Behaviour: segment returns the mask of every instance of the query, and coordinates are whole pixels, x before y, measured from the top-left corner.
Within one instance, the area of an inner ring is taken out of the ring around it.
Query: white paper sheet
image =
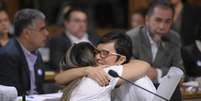
[[[167,74],[167,75],[162,78],[159,86],[157,90],[157,94],[158,94],[167,99],[170,100],[170,99],[172,95],[175,90],[175,89],[180,81],[183,75],[183,71],[180,69],[176,67],[171,67]],[[164,100],[156,96],[155,96],[152,101],[164,101]]]
[[[17,91],[15,87],[7,86],[0,85],[0,101],[14,101],[12,100],[16,99],[17,95]]]

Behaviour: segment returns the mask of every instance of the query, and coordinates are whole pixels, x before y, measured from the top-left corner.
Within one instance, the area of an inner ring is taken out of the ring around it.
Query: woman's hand
[[[103,69],[108,66],[104,65],[99,65],[101,66],[91,67],[87,67],[85,73],[86,71],[86,75],[94,80],[101,86],[105,86],[109,84],[110,79],[108,75]]]

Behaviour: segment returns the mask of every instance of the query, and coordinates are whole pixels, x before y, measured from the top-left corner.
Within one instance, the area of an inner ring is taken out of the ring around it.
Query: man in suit
[[[87,33],[87,15],[85,11],[79,8],[73,7],[71,7],[68,12],[67,11],[64,15],[64,23],[65,31],[60,35],[56,37],[51,40],[50,41],[49,45],[50,51],[50,68],[57,71],[59,70],[60,62],[65,55],[66,52],[71,45],[75,43],[84,42],[89,42],[93,44],[96,44],[99,39],[96,35],[90,34]]]
[[[132,29],[126,33],[131,37],[133,44],[133,57],[137,59],[145,60],[146,61],[152,65],[152,68],[149,69],[147,73],[148,77],[155,83],[159,83],[157,82],[160,81],[160,78],[167,74],[168,71],[170,67],[177,67],[182,69],[183,71],[183,63],[182,61],[180,49],[181,45],[180,39],[177,33],[173,31],[170,30],[173,21],[174,11],[173,7],[167,2],[163,1],[157,1],[151,5],[147,13],[145,21],[145,26],[137,27],[139,28]],[[181,97],[176,97],[179,98],[173,101],[177,101],[181,100]],[[178,91],[179,93],[179,88]]]
[[[151,64],[153,68],[150,68],[150,70],[147,75],[152,79],[152,80],[157,79],[157,69],[162,72],[162,76],[166,74],[170,67],[173,66],[180,68],[184,68],[183,67],[180,50],[181,44],[180,39],[178,34],[170,29],[172,24],[173,16],[173,10],[170,5],[165,4],[161,3],[155,3],[153,7],[149,9],[149,10],[146,16],[146,25],[131,30],[126,33],[131,37],[131,38],[133,42],[133,57],[139,59],[145,60]]]
[[[8,44],[3,48],[1,49],[0,58],[1,56],[0,63],[0,69],[1,67],[0,76],[0,84],[9,86],[13,86],[17,88],[18,94],[19,95],[25,95],[43,93],[42,85],[44,77],[44,65],[42,61],[41,56],[37,49],[44,46],[47,40],[48,34],[49,34],[46,28],[45,21],[45,15],[41,12],[37,10],[31,9],[24,9],[17,12],[14,18],[14,26],[16,37],[16,38],[10,40]]]

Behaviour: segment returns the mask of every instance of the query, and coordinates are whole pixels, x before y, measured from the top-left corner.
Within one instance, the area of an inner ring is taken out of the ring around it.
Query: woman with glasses
[[[109,51],[105,50],[98,50],[92,45],[90,43],[82,42],[83,43],[76,44],[71,47],[67,52],[63,63],[66,67],[70,67],[67,69],[71,69],[71,70],[66,71],[57,75],[56,77],[56,81],[63,78],[68,78],[68,76],[73,76],[68,72],[75,72],[70,68],[86,67],[82,70],[86,72],[80,72],[80,75],[84,75],[81,73],[86,73],[85,76],[81,78],[76,79],[67,84],[64,89],[64,93],[61,99],[61,101],[111,101],[111,91],[117,86],[121,85],[124,82],[118,78],[114,78],[109,76],[110,80],[109,84],[102,87],[97,82],[92,79],[88,77],[87,78],[87,71],[89,68],[104,68],[105,73],[106,73],[110,70],[114,70],[115,71],[121,76],[122,76],[127,79],[132,80],[137,75],[128,73],[127,75],[126,71],[132,71],[134,72],[136,70],[135,67],[139,67],[145,70],[143,71],[145,71],[149,68],[149,64],[145,62],[136,60],[133,60],[126,64],[122,65],[119,65],[124,62],[126,57],[116,53],[110,53]],[[108,56],[109,55],[116,55],[119,57],[119,61],[117,61],[117,65],[109,66],[97,66],[96,63],[96,56],[99,55],[103,58]],[[62,77],[63,73],[67,74],[66,77]]]

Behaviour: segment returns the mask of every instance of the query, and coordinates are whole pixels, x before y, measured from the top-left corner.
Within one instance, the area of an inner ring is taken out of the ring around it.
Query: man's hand
[[[157,72],[155,68],[151,67],[152,68],[149,68],[147,72],[147,76],[153,81],[153,80],[157,79]]]
[[[103,69],[103,68],[107,66],[103,65],[102,66],[92,67],[88,67],[86,70],[86,72],[87,76],[88,76],[94,80],[101,86],[105,86],[109,84],[110,79]]]

